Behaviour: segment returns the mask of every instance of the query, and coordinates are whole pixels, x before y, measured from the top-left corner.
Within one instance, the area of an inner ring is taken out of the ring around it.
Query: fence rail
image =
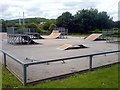
[[[120,50],[113,51],[107,52],[105,52],[93,54],[86,55],[73,57],[66,58],[51,60],[43,61],[35,62],[25,63],[11,55],[3,50],[0,50],[3,54],[4,56],[4,66],[6,69],[6,55],[13,59],[15,61],[22,65],[23,69],[23,82],[21,81],[25,87],[27,84],[27,67],[31,65],[40,64],[54,62],[59,61],[63,61],[63,62],[67,60],[71,60],[79,58],[89,57],[89,69],[91,72],[92,68],[92,64],[93,56],[96,56],[106,54],[115,53],[120,52]]]

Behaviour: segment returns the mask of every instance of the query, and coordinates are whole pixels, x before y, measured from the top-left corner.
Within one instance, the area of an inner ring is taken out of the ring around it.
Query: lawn
[[[2,88],[118,88],[118,67],[120,67],[120,66],[118,63],[117,65],[113,65],[113,66],[100,69],[97,69],[91,72],[84,73],[82,74],[78,74],[74,75],[62,80],[50,81],[41,82],[41,83],[34,85],[28,85],[25,87],[23,87],[21,83],[10,73],[9,72],[9,71],[3,68],[2,77]]]
[[[120,41],[116,42],[113,43],[120,44]]]
[[[90,35],[85,35],[87,34],[83,35],[81,35],[75,34],[77,35],[73,34],[69,34],[66,36],[71,36],[82,37],[86,37]]]
[[[2,86],[2,64],[0,62],[0,90],[1,90]]]

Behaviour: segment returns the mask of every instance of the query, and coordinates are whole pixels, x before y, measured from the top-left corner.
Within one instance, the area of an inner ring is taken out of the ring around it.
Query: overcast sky
[[[38,17],[40,17],[50,19],[55,19],[59,16],[64,12],[68,11],[74,15],[78,10],[93,8],[98,9],[99,12],[104,11],[106,11],[111,18],[112,16],[114,21],[118,21],[118,3],[120,0],[3,0],[0,2],[2,2],[0,6],[2,7],[0,11],[1,14],[0,15],[1,18],[7,20],[14,19],[18,19],[19,17],[19,13],[20,11],[20,16],[22,19],[22,15],[23,11],[25,14],[25,18]]]

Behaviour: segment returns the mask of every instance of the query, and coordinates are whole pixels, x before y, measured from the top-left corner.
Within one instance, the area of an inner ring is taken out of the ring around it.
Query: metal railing
[[[89,57],[89,69],[91,72],[92,68],[92,64],[93,56],[101,55],[106,54],[115,53],[120,52],[120,50],[113,51],[100,53],[86,55],[73,57],[65,58],[57,59],[53,60],[41,61],[35,62],[25,63],[18,59],[6,52],[2,50],[0,50],[2,53],[3,51],[4,59],[4,68],[6,68],[6,55],[13,59],[15,61],[22,65],[23,71],[23,82],[21,81],[25,87],[27,84],[27,67],[31,65],[33,65],[47,63],[59,61],[63,61],[63,62],[67,60],[71,60],[79,58]],[[21,79],[19,77],[16,78]]]

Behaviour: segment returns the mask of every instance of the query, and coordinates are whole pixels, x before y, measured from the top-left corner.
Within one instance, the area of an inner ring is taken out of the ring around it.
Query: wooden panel
[[[69,49],[72,48],[87,48],[87,47],[81,44],[82,45],[76,44],[66,44],[64,45],[59,47],[58,49],[63,50]]]
[[[65,45],[59,47],[59,49],[64,50],[70,47],[71,47],[73,46],[69,44],[65,44]]]
[[[101,36],[103,34],[92,34],[85,39],[86,40],[94,40]]]
[[[51,39],[59,37],[61,33],[52,33],[47,37],[45,38],[47,39]]]

